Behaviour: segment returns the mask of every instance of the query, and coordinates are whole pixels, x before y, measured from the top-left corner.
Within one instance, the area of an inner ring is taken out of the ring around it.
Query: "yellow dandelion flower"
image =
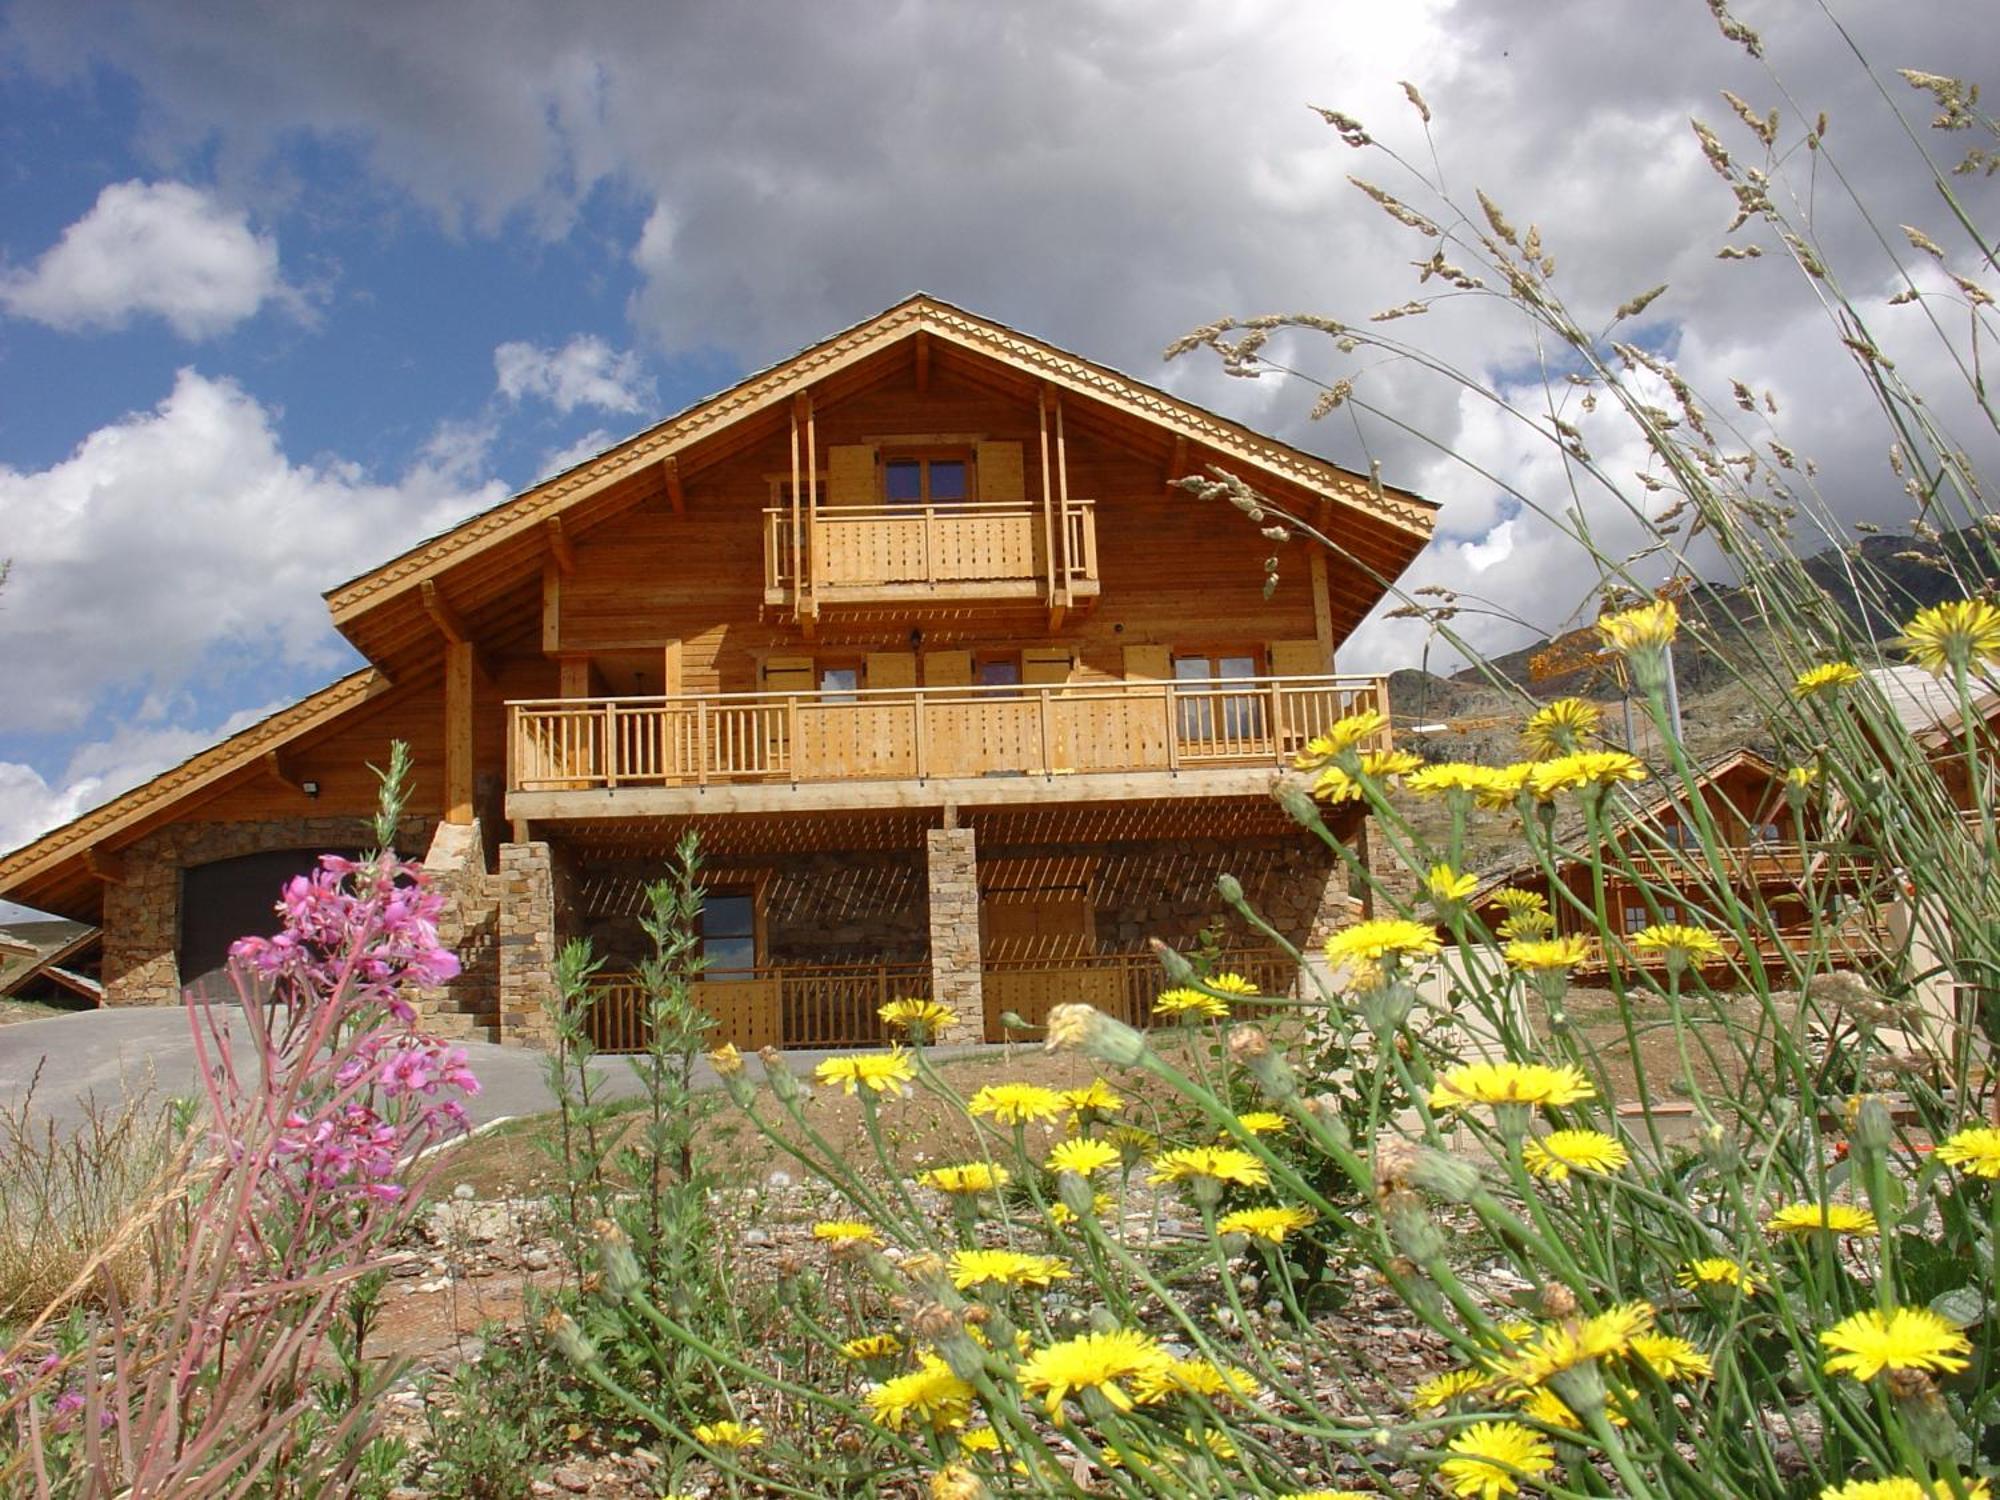
[[[712,1068],[718,1077],[726,1078],[742,1071],[744,1064],[744,1059],[734,1043],[730,1041],[708,1052],[707,1057]]]
[[[856,1363],[897,1358],[904,1352],[905,1346],[900,1338],[892,1333],[886,1332],[852,1338],[841,1345],[841,1352],[844,1357]]]
[[[1137,1376],[1134,1386],[1134,1398],[1143,1404],[1159,1401],[1173,1395],[1189,1394],[1217,1403],[1225,1401],[1254,1402],[1263,1394],[1261,1385],[1250,1373],[1231,1366],[1219,1366],[1203,1357],[1173,1358]]]
[[[1797,1203],[1777,1208],[1764,1223],[1765,1232],[1773,1235],[1824,1232],[1871,1238],[1878,1233],[1877,1221],[1870,1210],[1845,1203],[1820,1204]]]
[[[1375,738],[1387,729],[1388,721],[1380,712],[1369,710],[1336,721],[1324,734],[1313,736],[1294,763],[1299,770],[1309,769]]]
[[[1535,786],[1535,772],[1541,763],[1524,761],[1493,769],[1474,790],[1475,804],[1483,808],[1498,810],[1510,807],[1526,792],[1538,800],[1547,801],[1552,794],[1543,793]]]
[[[1622,1356],[1630,1352],[1634,1338],[1652,1331],[1654,1310],[1650,1303],[1639,1301],[1616,1305],[1590,1318],[1543,1327],[1516,1352],[1495,1362],[1496,1379],[1501,1385],[1526,1390],[1546,1384],[1552,1377],[1589,1361]]]
[[[1412,1410],[1422,1411],[1445,1408],[1454,1402],[1480,1394],[1490,1385],[1492,1377],[1488,1372],[1476,1369],[1461,1369],[1442,1373],[1419,1384],[1411,1393]]]
[[[1050,1222],[1058,1227],[1067,1227],[1077,1222],[1079,1215],[1065,1203],[1056,1202],[1049,1204],[1048,1215]],[[1109,1193],[1100,1191],[1093,1195],[1090,1211],[1093,1216],[1101,1219],[1114,1210],[1114,1199]]]
[[[1244,1151],[1223,1147],[1198,1146],[1168,1151],[1153,1160],[1149,1181],[1155,1185],[1194,1178],[1205,1178],[1246,1186],[1263,1186],[1269,1183],[1268,1167],[1256,1157]]]
[[[1404,789],[1418,796],[1440,796],[1454,794],[1474,795],[1491,786],[1494,772],[1490,767],[1461,762],[1442,762],[1425,766],[1404,779]]]
[[[1049,1415],[1057,1415],[1068,1396],[1095,1389],[1118,1411],[1131,1410],[1135,1399],[1126,1387],[1153,1373],[1172,1359],[1149,1335],[1137,1330],[1120,1329],[1108,1332],[1092,1332],[1033,1351],[1017,1368],[1021,1389],[1028,1394],[1045,1394]]]
[[[1075,1117],[1087,1114],[1110,1115],[1122,1109],[1125,1101],[1107,1081],[1101,1078],[1093,1078],[1089,1084],[1075,1088],[1059,1091],[1059,1096],[1065,1108]]]
[[[980,1162],[967,1164],[929,1169],[918,1174],[917,1179],[921,1184],[949,1194],[974,1194],[994,1191],[1006,1185],[1012,1179],[1007,1167]]]
[[[878,1013],[885,1024],[916,1034],[935,1037],[956,1023],[959,1017],[953,1008],[935,1000],[922,998],[905,998],[890,1002],[880,1007]]]
[[[1338,969],[1355,963],[1378,964],[1393,958],[1432,955],[1440,950],[1441,942],[1434,928],[1422,923],[1403,919],[1390,918],[1365,921],[1343,928],[1327,939],[1324,948],[1329,963]]]
[[[1425,878],[1423,887],[1434,903],[1444,907],[1461,901],[1478,887],[1478,879],[1474,875],[1455,872],[1447,863],[1432,866]]]
[[[1452,1456],[1439,1463],[1439,1475],[1454,1495],[1464,1500],[1501,1500],[1520,1491],[1522,1477],[1535,1479],[1554,1467],[1554,1449],[1547,1438],[1526,1425],[1511,1421],[1478,1422],[1455,1435],[1446,1447]]]
[[[1498,906],[1511,917],[1518,917],[1528,912],[1541,913],[1547,910],[1547,899],[1542,893],[1513,886],[1505,886],[1493,891],[1487,899],[1493,904]]]
[[[974,1470],[963,1464],[949,1464],[933,1473],[928,1483],[929,1500],[989,1500],[990,1492],[984,1482]]]
[[[760,1446],[766,1442],[765,1428],[758,1424],[746,1424],[727,1419],[696,1426],[691,1433],[697,1442],[709,1447],[741,1451]]]
[[[1087,1176],[1116,1164],[1121,1160],[1121,1153],[1108,1142],[1090,1138],[1076,1138],[1060,1142],[1050,1151],[1046,1164],[1051,1171],[1062,1172],[1067,1171]]]
[[[988,1425],[960,1432],[955,1438],[960,1451],[971,1453],[991,1453],[1000,1451],[1000,1441],[997,1431]]]
[[[1546,759],[1583,750],[1599,729],[1601,715],[1597,706],[1583,699],[1567,697],[1552,701],[1535,712],[1524,725],[1521,737],[1538,759]]]
[[[1067,1263],[1058,1257],[1031,1254],[1004,1249],[957,1250],[952,1257],[952,1283],[960,1291],[983,1285],[1048,1287],[1056,1280],[1069,1278],[1072,1273]]]
[[[852,1055],[826,1059],[816,1067],[815,1076],[823,1085],[840,1085],[846,1094],[854,1096],[861,1087],[878,1094],[898,1090],[915,1076],[908,1055],[898,1047],[886,1053]]]
[[[815,1223],[812,1230],[813,1237],[821,1241],[839,1243],[880,1243],[880,1237],[874,1226],[865,1222],[828,1220]]]
[[[1154,1015],[1220,1019],[1227,1018],[1231,1013],[1229,1004],[1224,1000],[1190,987],[1175,987],[1162,992],[1156,998],[1153,1008]]]
[[[1316,1212],[1308,1209],[1286,1206],[1241,1208],[1224,1215],[1215,1223],[1218,1234],[1240,1234],[1278,1244],[1283,1242],[1288,1234],[1305,1229],[1317,1220]]]
[[[1057,1091],[1037,1085],[1021,1083],[985,1085],[973,1095],[967,1107],[971,1115],[987,1117],[1004,1124],[1022,1124],[1053,1119],[1065,1111],[1062,1096]]]
[[[1671,644],[1678,630],[1678,610],[1670,599],[1657,599],[1649,603],[1626,610],[1601,616],[1595,627],[1608,648],[1623,653],[1660,649]]]
[[[1936,675],[2000,660],[2000,609],[1984,600],[1948,601],[1918,612],[1896,643],[1917,663]]]
[[[1457,1109],[1475,1105],[1525,1104],[1540,1107],[1560,1107],[1596,1097],[1596,1090],[1587,1077],[1574,1065],[1555,1066],[1509,1062],[1476,1062],[1457,1066],[1440,1077],[1429,1102],[1435,1108]]]
[[[1961,1168],[1966,1174],[1992,1179],[2000,1179],[2000,1129],[1989,1127],[1973,1127],[1958,1131],[1937,1146],[1935,1156],[1940,1162]]]
[[[1537,763],[1530,774],[1529,784],[1539,797],[1549,798],[1559,791],[1568,789],[1581,790],[1607,787],[1620,782],[1636,782],[1646,780],[1649,773],[1644,763],[1626,752],[1613,750],[1575,752]]]
[[[1351,801],[1361,801],[1364,795],[1362,783],[1337,767],[1327,767],[1318,774],[1312,788],[1312,795],[1319,800],[1336,805]]]
[[[1605,1133],[1589,1129],[1562,1129],[1525,1142],[1522,1151],[1523,1165],[1532,1175],[1556,1182],[1565,1181],[1573,1168],[1600,1175],[1614,1173],[1629,1164],[1629,1153],[1621,1142]]]
[[[899,1431],[908,1419],[941,1434],[965,1426],[969,1421],[975,1396],[974,1388],[951,1371],[943,1359],[933,1352],[920,1353],[918,1369],[883,1382],[870,1389],[863,1398],[875,1422],[892,1431]]]
[[[1882,1479],[1857,1479],[1821,1489],[1819,1500],[1957,1500],[1957,1494],[1946,1479],[1935,1480],[1928,1488],[1917,1480],[1901,1476]],[[1987,1480],[1979,1479],[1965,1482],[1962,1491],[1964,1500],[1990,1500],[1991,1490]]]
[[[1121,1160],[1129,1163],[1135,1163],[1153,1150],[1158,1144],[1157,1136],[1143,1127],[1131,1124],[1117,1125],[1106,1132],[1104,1139],[1119,1149]]]
[[[1929,1308],[1897,1308],[1886,1314],[1874,1309],[1854,1314],[1819,1335],[1819,1342],[1832,1352],[1823,1365],[1828,1374],[1846,1373],[1863,1382],[1885,1371],[1920,1371],[1944,1374],[1955,1373],[1967,1367],[1971,1345],[1959,1329]]]
[[[1288,1130],[1289,1122],[1285,1116],[1271,1111],[1250,1111],[1236,1116],[1236,1124],[1252,1135],[1277,1134]]]
[[[1812,766],[1796,766],[1786,769],[1785,778],[1788,787],[1806,790],[1820,783],[1822,774],[1819,768]]]
[[[1261,994],[1259,987],[1244,976],[1231,972],[1224,972],[1212,976],[1206,980],[1207,987],[1228,996],[1242,998],[1255,998]]]
[[[1667,1381],[1679,1379],[1714,1376],[1714,1368],[1708,1357],[1687,1339],[1651,1331],[1634,1336],[1631,1341],[1631,1354],[1649,1367],[1660,1379]]]
[[[1704,928],[1680,923],[1661,923],[1647,926],[1631,937],[1631,945],[1639,953],[1658,953],[1670,963],[1700,963],[1722,958],[1727,951],[1720,937]]]
[[[1526,972],[1573,969],[1590,961],[1593,955],[1592,943],[1583,935],[1571,935],[1560,938],[1517,937],[1508,942],[1504,950],[1504,957],[1510,966]],[[1523,915],[1551,922],[1546,913],[1532,912]],[[1503,928],[1515,925],[1520,919],[1510,918]]]
[[[1793,689],[1795,696],[1804,699],[1860,682],[1864,674],[1855,666],[1846,662],[1832,662],[1811,667],[1797,675]]]
[[[1556,925],[1553,915],[1545,911],[1527,911],[1505,918],[1496,929],[1496,936],[1509,943],[1516,940],[1538,941],[1553,935]]]
[[[1380,781],[1385,781],[1406,776],[1422,768],[1425,763],[1421,756],[1403,750],[1368,751],[1361,756],[1360,769],[1363,776]]]
[[[1763,1289],[1763,1284],[1738,1262],[1724,1257],[1703,1257],[1690,1262],[1674,1275],[1676,1283],[1689,1290],[1699,1290],[1705,1287],[1718,1286],[1740,1289],[1744,1297],[1753,1296]]]

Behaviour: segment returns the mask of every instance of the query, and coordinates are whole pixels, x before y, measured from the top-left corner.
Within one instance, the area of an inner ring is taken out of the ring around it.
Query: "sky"
[[[329,626],[320,591],[768,363],[923,289],[1056,343],[1443,503],[1436,541],[1405,577],[1494,601],[1457,622],[1490,650],[1588,617],[1587,571],[1560,530],[1507,489],[1565,506],[1568,478],[1550,450],[1481,401],[1410,362],[1367,361],[1364,393],[1387,417],[1350,409],[1315,423],[1303,380],[1230,378],[1206,352],[1164,364],[1167,344],[1217,316],[1306,311],[1357,322],[1414,296],[1422,242],[1354,188],[1351,173],[1406,191],[1396,163],[1348,149],[1313,106],[1337,107],[1464,202],[1481,188],[1557,254],[1559,290],[1599,320],[1640,290],[1669,284],[1627,334],[1708,384],[1738,377],[1777,396],[1786,443],[1817,459],[1829,503],[1846,519],[1907,520],[1864,385],[1829,349],[1825,311],[1785,259],[1718,260],[1733,203],[1701,158],[1690,116],[1752,146],[1718,91],[1784,110],[1792,180],[1852,294],[1881,305],[1908,273],[1936,275],[1889,225],[1925,225],[1969,271],[1902,131],[1925,135],[1931,102],[1893,77],[1895,67],[2000,77],[1990,0],[1743,0],[1765,60],[1723,39],[1700,1],[1274,0],[686,4],[647,0],[348,0],[17,0],[0,6],[0,560],[0,850],[24,842],[360,664]],[[1462,298],[1396,328],[1473,378],[1509,393],[1533,390],[1542,350],[1494,298]],[[1341,652],[1344,671],[1449,663],[1414,622],[1372,619]],[[1281,336],[1274,357],[1329,381],[1355,370],[1318,335]],[[1974,217],[1992,232],[1999,178],[1959,183]],[[1897,348],[1912,368],[1943,367],[1950,335]],[[1797,149],[1803,121],[1830,114],[1824,151]],[[1835,170],[1875,208],[1873,224],[1844,208]]]

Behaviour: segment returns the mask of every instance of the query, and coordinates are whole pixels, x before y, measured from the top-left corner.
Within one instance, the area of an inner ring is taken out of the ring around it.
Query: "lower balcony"
[[[1376,677],[1328,676],[1047,685],[522,701],[509,704],[508,815],[514,819],[617,817],[837,807],[843,808],[1256,794],[1266,788],[1271,774],[1342,717],[1387,709],[1386,681]]]

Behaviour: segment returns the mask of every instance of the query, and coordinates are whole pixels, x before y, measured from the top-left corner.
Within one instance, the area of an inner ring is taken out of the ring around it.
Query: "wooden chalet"
[[[1819,913],[1850,948],[1862,924],[1855,899],[1863,886],[1860,870],[1848,856],[1828,853],[1824,811],[1817,797],[1797,805],[1787,796],[1785,772],[1754,751],[1742,748],[1710,760],[1695,776],[1695,789],[1718,836],[1719,870],[1705,852],[1691,803],[1675,788],[1654,788],[1618,808],[1609,836],[1619,846],[1605,858],[1604,907],[1613,931],[1628,936],[1654,924],[1683,924],[1725,929],[1719,907],[1726,901],[1762,915],[1755,950],[1732,955],[1738,962],[1777,965],[1789,954],[1801,954],[1815,932],[1814,902],[1840,908]],[[1490,878],[1471,901],[1490,928],[1506,917],[1492,895],[1504,885],[1537,892],[1546,898],[1560,934],[1597,934],[1597,923],[1583,914],[1595,900],[1591,862],[1575,858],[1558,864],[1554,883],[1536,862],[1523,863]],[[1584,835],[1580,822],[1564,835],[1570,843]]]
[[[105,1003],[162,1004],[215,974],[231,936],[268,925],[275,886],[320,851],[361,845],[377,764],[394,738],[411,743],[418,770],[405,840],[449,887],[465,977],[435,1003],[443,1025],[530,1044],[547,1036],[553,955],[567,937],[589,936],[615,972],[639,956],[638,895],[685,831],[698,831],[707,858],[703,1003],[740,1045],[825,1046],[873,1042],[883,1000],[932,992],[992,1036],[1009,1010],[1033,1022],[1061,998],[1142,1014],[1153,987],[1143,940],[1189,941],[1215,917],[1214,877],[1228,871],[1297,938],[1346,918],[1346,882],[1271,802],[1272,778],[1309,737],[1343,715],[1388,705],[1382,680],[1336,674],[1334,652],[1428,539],[1433,507],[1021,333],[922,295],[808,349],[328,592],[332,620],[369,665],[0,861],[0,895],[102,926]],[[1264,597],[1266,541],[1238,512],[1172,485],[1218,466],[1338,538],[1352,559],[1300,550]],[[607,1044],[633,1041],[616,979],[597,1019]],[[1267,953],[1242,952],[1267,983],[1288,983]]]

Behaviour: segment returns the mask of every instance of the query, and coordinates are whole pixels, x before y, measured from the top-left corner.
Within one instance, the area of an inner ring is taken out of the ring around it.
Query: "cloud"
[[[473,483],[457,458],[419,461],[387,483],[338,458],[298,464],[286,456],[272,413],[235,382],[183,369],[160,404],[90,433],[67,459],[31,473],[0,466],[0,532],[14,567],[0,598],[0,656],[8,662],[8,724],[12,733],[75,732],[113,695],[172,692],[196,681],[239,685],[263,672],[334,671],[352,656],[331,630],[320,592],[424,536],[504,498],[498,482]]]
[[[183,339],[195,341],[226,333],[272,300],[303,314],[304,302],[280,277],[278,241],[252,232],[245,214],[228,210],[202,190],[177,182],[148,183],[135,180],[104,186],[93,207],[29,268],[0,271],[0,304],[11,314],[66,331],[123,329],[139,316],[159,316]]]
[[[595,428],[571,443],[542,455],[537,465],[537,481],[559,474],[612,446],[616,439],[608,429]]]
[[[493,351],[498,393],[513,403],[532,398],[546,402],[565,416],[583,406],[614,413],[637,414],[654,400],[652,381],[645,377],[641,360],[634,352],[615,352],[603,338],[581,333],[560,347],[541,348],[521,340],[502,343]]]

